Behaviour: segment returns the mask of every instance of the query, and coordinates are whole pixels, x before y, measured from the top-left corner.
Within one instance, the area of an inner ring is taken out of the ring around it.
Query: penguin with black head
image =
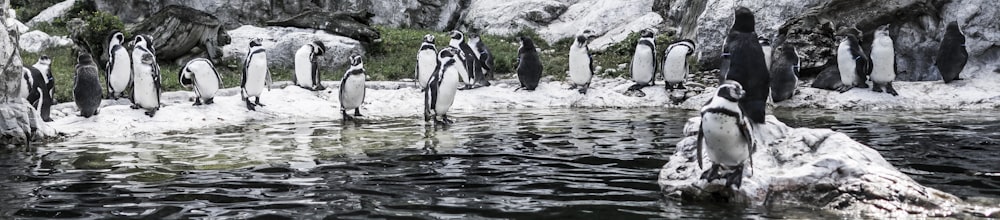
[[[424,120],[427,121],[433,120],[436,124],[448,125],[454,122],[449,118],[447,114],[454,101],[458,88],[458,84],[462,67],[458,58],[458,54],[463,52],[455,48],[447,47],[438,52],[438,57],[440,65],[428,81],[428,86],[424,93]],[[440,116],[441,120],[436,119]]]
[[[341,112],[344,120],[352,120],[356,117],[363,116],[360,112],[360,106],[363,104],[366,93],[366,89],[365,85],[366,79],[366,74],[362,58],[360,55],[352,55],[350,58],[350,68],[345,73],[342,79],[339,96],[341,107]],[[355,110],[353,116],[346,113],[351,110]]]
[[[114,31],[109,38],[108,54],[109,59],[105,67],[105,78],[107,86],[108,97],[111,99],[115,99],[122,98],[127,87],[133,83],[132,62],[128,49],[123,45],[125,42],[125,36],[119,31]]]
[[[886,92],[894,96],[898,96],[897,91],[893,88],[892,83],[896,76],[895,55],[893,41],[889,33],[889,24],[879,27],[875,32],[872,44],[871,54],[872,66],[871,79],[873,83],[872,90],[876,92],[882,92],[883,87]]]
[[[541,78],[543,70],[543,65],[536,47],[532,39],[527,36],[521,36],[519,39],[521,44],[518,50],[517,76],[521,86],[514,91],[523,89],[530,91],[534,91],[537,87]]]
[[[959,26],[957,21],[952,21],[947,26],[936,57],[934,66],[938,69],[945,83],[950,83],[956,80],[962,80],[959,76],[967,62],[968,58],[968,52],[966,46],[966,40],[964,34]]]
[[[325,51],[327,50],[324,44],[320,41],[314,41],[299,48],[294,55],[295,73],[292,80],[294,84],[305,89],[316,91],[324,90],[325,88],[321,83],[319,67],[319,57],[324,55]]]
[[[771,80],[770,84],[772,101],[776,102],[780,102],[791,98],[796,92],[798,81],[798,76],[800,68],[800,59],[794,46],[786,43],[779,46],[772,65],[770,69],[770,74]]]
[[[88,118],[98,114],[102,96],[102,87],[99,81],[99,71],[95,62],[89,53],[84,52],[79,55],[74,76],[74,84],[73,93],[75,102],[80,112],[80,117]]]
[[[160,107],[160,97],[162,90],[160,68],[156,60],[153,44],[146,36],[139,35],[135,37],[134,43],[134,47],[131,54],[132,62],[132,70],[134,82],[132,96],[134,109],[145,109],[148,116],[153,117]]]
[[[739,83],[747,93],[739,102],[741,107],[752,122],[759,124],[763,123],[766,112],[766,102],[770,93],[770,75],[766,65],[765,58],[755,30],[755,18],[753,12],[744,7],[739,7],[735,12],[735,20],[727,38],[728,40],[724,48],[724,80],[733,80]]]
[[[671,91],[675,89],[686,89],[684,86],[685,78],[688,74],[690,70],[687,60],[688,57],[694,54],[695,48],[695,41],[688,39],[683,39],[673,43],[666,49],[663,63],[662,64],[662,70],[665,82],[665,86],[666,90]]]
[[[265,105],[260,102],[260,96],[266,87],[269,91],[271,83],[271,75],[267,63],[266,52],[263,46],[262,39],[257,38],[250,41],[247,55],[245,59],[241,83],[241,94],[243,99],[246,103],[246,107],[251,111],[255,111],[257,106],[264,107]],[[255,100],[251,101],[252,96]]]
[[[744,162],[748,162],[752,168],[752,155],[756,149],[756,143],[753,137],[753,127],[750,120],[739,103],[741,99],[746,98],[746,93],[737,81],[727,80],[720,85],[716,94],[700,111],[701,122],[696,141],[696,156],[700,169],[703,165],[703,151],[712,162],[711,168],[704,173],[701,178],[711,181],[720,177],[726,177],[727,183],[740,187],[743,175]]]
[[[579,94],[586,94],[594,74],[593,60],[588,48],[589,41],[595,36],[591,30],[585,30],[575,37],[574,42],[571,46],[569,52],[569,75],[572,85],[569,89],[578,89]]]
[[[848,91],[854,87],[867,88],[867,76],[871,69],[871,63],[869,58],[863,51],[861,47],[858,35],[861,32],[851,29],[846,29],[838,37],[840,42],[837,51],[837,63],[841,81],[840,86],[837,90],[842,93]]]
[[[640,32],[640,37],[637,43],[630,65],[630,71],[632,80],[636,83],[628,89],[628,92],[633,93],[640,97],[645,96],[641,89],[655,84],[656,72],[656,60],[655,53],[656,49],[653,30],[645,29]]]
[[[55,88],[55,79],[51,72],[50,66],[52,62],[51,58],[45,55],[42,55],[33,66],[24,66],[26,83],[28,92],[27,101],[37,110],[39,110],[41,118],[46,122],[51,122],[50,113],[51,106],[55,104],[54,94]]]
[[[427,88],[428,83],[438,67],[438,53],[435,44],[435,35],[428,34],[423,37],[423,41],[417,52],[417,63],[415,71],[415,78],[420,89],[423,90]]]

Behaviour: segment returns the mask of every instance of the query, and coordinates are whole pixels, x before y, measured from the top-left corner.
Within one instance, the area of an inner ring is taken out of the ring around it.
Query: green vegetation
[[[27,23],[31,19],[37,15],[42,11],[54,5],[63,1],[64,0],[12,0],[10,3],[11,8],[15,8],[17,12],[17,20]]]

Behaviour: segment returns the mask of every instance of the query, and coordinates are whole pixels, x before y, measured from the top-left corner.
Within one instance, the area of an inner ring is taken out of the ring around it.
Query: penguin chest
[[[436,53],[432,50],[428,49],[426,50],[422,50],[419,52],[417,57],[418,61],[417,71],[418,77],[418,82],[421,88],[426,88],[427,84],[434,72],[437,66],[437,62]]]
[[[840,73],[841,82],[846,85],[853,85],[856,81],[857,76],[856,71],[857,65],[855,57],[851,51],[850,45],[845,41],[840,44],[838,48],[837,57],[837,62]]]
[[[765,64],[769,71],[772,64],[772,56],[773,48],[770,46],[762,46],[762,50],[765,60]]]
[[[453,66],[443,72],[440,80],[440,84],[438,88],[436,96],[435,111],[437,115],[442,115],[447,113],[454,101],[457,93],[458,83],[458,71],[457,67]]]
[[[631,64],[631,71],[632,77],[635,82],[639,84],[648,84],[652,82],[654,74],[655,68],[653,53],[652,48],[639,44],[636,48]]]
[[[263,52],[250,57],[250,61],[248,63],[243,88],[249,96],[259,96],[265,88],[268,71],[266,56]]]
[[[737,119],[728,115],[708,113],[702,117],[702,130],[704,137],[704,143],[705,151],[711,160],[722,165],[729,166],[735,166],[739,165],[749,157],[749,151],[747,145],[747,139],[741,134]]]
[[[570,78],[573,83],[577,85],[581,85],[589,83],[592,77],[591,60],[589,53],[586,48],[575,45],[570,48],[569,55],[569,72]]]
[[[311,47],[306,46],[301,48],[295,53],[294,62],[294,67],[296,82],[297,85],[305,87],[312,87],[314,83],[312,80],[313,65],[312,64],[310,55],[311,53]]]
[[[355,109],[361,106],[364,100],[365,92],[365,86],[366,76],[363,74],[357,74],[353,75],[349,75],[347,79],[343,82],[340,96],[342,108],[346,110]]]
[[[679,83],[684,82],[684,79],[688,73],[688,70],[686,65],[686,61],[687,47],[676,47],[668,52],[663,64],[663,76],[666,82],[673,83]]]
[[[891,40],[882,38],[876,38],[873,42],[873,47],[871,52],[872,68],[872,74],[871,78],[873,82],[880,83],[892,82],[896,76],[894,63],[895,55]]]
[[[114,91],[119,92],[124,90],[128,85],[131,80],[131,65],[128,52],[122,48],[113,51],[113,59],[110,61],[112,66],[112,70],[108,75],[109,84]]]
[[[159,95],[157,89],[159,82],[154,77],[155,73],[154,66],[146,64],[138,63],[134,65],[134,94],[133,94],[135,102],[142,107],[149,109],[158,107],[159,103]]]

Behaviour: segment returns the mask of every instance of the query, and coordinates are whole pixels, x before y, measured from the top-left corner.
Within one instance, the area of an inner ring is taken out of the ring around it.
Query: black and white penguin
[[[570,89],[578,89],[579,94],[586,94],[594,74],[593,60],[588,47],[589,42],[594,36],[592,30],[585,30],[575,37],[574,42],[571,46],[569,52],[569,75],[572,85]]]
[[[700,111],[701,123],[696,142],[699,168],[703,167],[702,154],[704,150],[713,163],[711,168],[703,174],[702,178],[711,181],[721,175],[729,177],[727,183],[740,187],[744,162],[748,161],[752,167],[752,155],[756,148],[756,142],[754,141],[751,123],[738,102],[746,95],[739,82],[729,80],[720,85],[716,95]],[[729,174],[720,173],[720,171],[730,171],[734,172]]]
[[[665,88],[668,90],[681,89],[685,89],[684,85],[685,79],[690,70],[688,65],[687,58],[695,53],[695,42],[689,39],[683,39],[670,44],[664,53],[664,60],[662,64],[662,70],[665,81]]]
[[[871,68],[871,63],[867,55],[863,51],[859,43],[858,37],[853,33],[847,33],[837,38],[841,38],[837,51],[837,64],[839,69],[841,81],[841,87],[836,90],[842,93],[848,91],[854,87],[867,88],[867,76]]]
[[[86,53],[83,53],[78,56],[78,62],[74,77],[74,86],[73,90],[75,102],[80,112],[80,116],[87,118],[98,114],[103,94],[99,79],[99,71],[91,55]]]
[[[458,54],[462,52],[457,49],[449,47],[438,52],[438,57],[440,65],[436,72],[433,74],[428,82],[428,86],[424,93],[424,120],[427,121],[434,119],[435,123],[448,124],[454,123],[448,118],[447,113],[454,101],[457,90],[460,77],[461,65],[457,65],[461,62],[458,58]],[[441,120],[437,120],[437,116],[441,116]]]
[[[362,116],[360,113],[360,107],[364,101],[366,90],[365,85],[366,79],[366,75],[361,55],[351,55],[350,60],[351,66],[345,73],[342,79],[339,92],[339,96],[341,107],[341,112],[344,119],[353,119],[353,117],[347,114],[347,111],[354,109],[354,116]]]
[[[739,102],[745,114],[755,123],[764,123],[766,104],[770,91],[770,75],[766,66],[765,57],[758,41],[758,37],[755,31],[755,19],[753,13],[745,7],[739,7],[735,13],[735,21],[727,37],[728,41],[724,49],[724,66],[727,72],[723,75],[725,80],[733,80],[740,83],[746,91],[746,95]]]
[[[762,51],[765,57],[765,62],[768,69],[770,70],[772,65],[773,47],[772,47],[770,39],[759,36],[758,38],[758,42],[761,46],[762,47]]]
[[[418,85],[421,90],[426,89],[431,77],[435,72],[438,65],[437,51],[435,44],[435,35],[428,34],[423,37],[423,40],[417,54],[417,63],[415,71],[415,76]]]
[[[449,44],[450,47],[456,48],[462,51],[462,55],[458,57],[463,63],[467,73],[463,80],[467,78],[466,85],[463,89],[472,89],[484,86],[489,86],[490,84],[484,77],[482,69],[479,64],[480,64],[478,56],[469,44],[465,40],[464,34],[461,31],[455,30],[450,33],[451,37]]]
[[[935,60],[935,65],[939,71],[945,83],[949,83],[955,80],[962,80],[959,76],[967,62],[968,58],[968,52],[965,44],[966,40],[964,34],[960,28],[957,21],[953,21],[948,24],[939,48],[937,56]]]
[[[133,108],[137,109],[141,108],[146,110],[146,115],[152,117],[160,107],[161,81],[160,68],[156,62],[155,51],[152,47],[152,42],[146,37],[140,35],[135,37],[134,42],[134,47],[131,54],[132,61],[133,85],[132,100],[133,98]]]
[[[292,80],[294,84],[309,90],[324,90],[325,88],[321,83],[319,70],[318,57],[324,55],[326,48],[324,44],[320,41],[314,41],[299,48],[294,55],[295,73]]]
[[[770,84],[771,92],[771,97],[774,102],[780,102],[788,99],[795,94],[798,82],[798,75],[800,68],[800,59],[797,54],[795,47],[788,44],[785,44],[778,46],[778,53],[775,55],[773,64],[770,69],[770,76],[771,80]]]
[[[114,31],[108,40],[109,44],[108,49],[108,55],[109,59],[105,67],[105,77],[108,95],[108,98],[113,99],[122,98],[125,91],[133,82],[132,63],[132,59],[128,50],[123,44],[126,41],[124,35],[119,31]]]
[[[872,66],[871,79],[873,83],[872,90],[876,92],[882,92],[882,88],[884,87],[886,92],[894,96],[898,96],[898,94],[892,85],[892,83],[896,77],[895,60],[893,41],[889,35],[888,28],[888,24],[880,27],[875,31],[871,52]]]
[[[493,71],[495,64],[495,58],[491,51],[488,47],[481,39],[479,33],[471,33],[469,40],[469,44],[476,54],[478,55],[479,63],[485,77],[484,80],[487,84],[489,81],[494,79],[494,75]]]
[[[519,39],[521,44],[518,50],[518,62],[517,71],[518,79],[520,82],[520,87],[514,91],[522,89],[530,91],[534,91],[537,87],[541,78],[543,70],[543,65],[535,45],[530,37],[522,36]]]
[[[645,29],[640,32],[640,37],[637,43],[630,65],[630,70],[631,76],[635,84],[628,89],[631,91],[636,91],[640,89],[654,84],[656,72],[656,66],[654,32],[648,29]],[[645,95],[639,92],[639,96],[643,96]]]
[[[260,96],[266,87],[270,91],[271,79],[271,75],[267,65],[266,53],[262,43],[262,39],[257,38],[250,41],[247,55],[245,59],[241,83],[241,94],[243,99],[246,103],[247,108],[252,111],[255,111],[257,106],[264,107],[260,100]],[[251,101],[251,97],[256,99]]]
[[[214,97],[217,91],[222,88],[222,78],[210,60],[202,58],[197,58],[188,61],[180,71],[178,77],[180,84],[185,87],[193,89],[196,95],[195,101],[193,105],[212,104],[214,103]]]
[[[55,80],[51,72],[50,66],[52,61],[48,56],[42,55],[33,66],[25,66],[25,79],[27,80],[25,89],[28,91],[27,100],[34,108],[40,111],[41,118],[46,122],[51,122],[50,112],[51,106],[55,104],[54,94],[55,88]]]

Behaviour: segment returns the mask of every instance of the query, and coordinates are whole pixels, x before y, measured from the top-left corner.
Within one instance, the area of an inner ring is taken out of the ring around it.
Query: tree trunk
[[[0,27],[0,145],[25,145],[31,142],[55,136],[55,131],[42,121],[37,111],[28,104],[26,98],[26,90],[22,89],[23,85],[23,69],[22,64],[16,43],[16,36],[12,36],[6,27],[5,18]],[[9,7],[9,0],[0,0],[0,13],[7,17],[6,12]]]
[[[157,59],[167,61],[177,60],[179,65],[183,65],[189,57],[202,57],[210,59],[216,63],[221,62],[221,46],[228,44],[224,31],[220,30],[221,24],[215,16],[184,6],[171,5],[158,12],[142,22],[132,30],[133,34],[149,35],[155,48]]]

